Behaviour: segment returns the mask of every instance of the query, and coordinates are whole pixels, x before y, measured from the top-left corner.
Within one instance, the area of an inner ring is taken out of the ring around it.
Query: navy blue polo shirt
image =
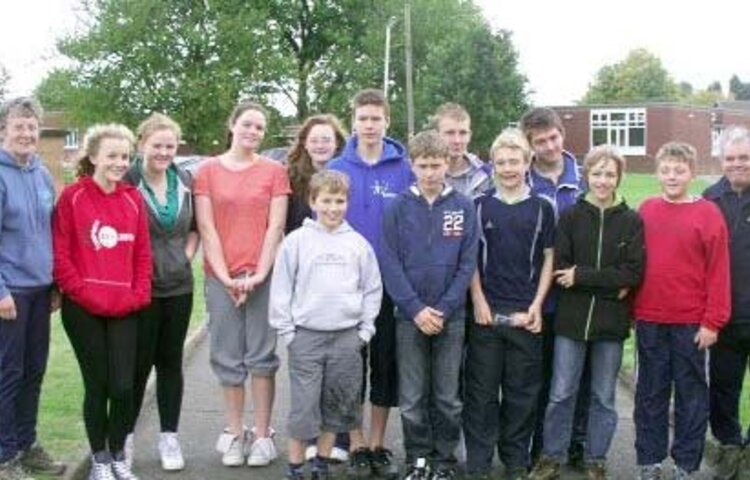
[[[509,312],[527,310],[536,294],[544,258],[542,250],[554,247],[555,213],[552,204],[544,198],[530,193],[514,203],[508,203],[502,198],[497,190],[493,188],[475,199],[480,232],[479,268],[484,294],[494,312]]]

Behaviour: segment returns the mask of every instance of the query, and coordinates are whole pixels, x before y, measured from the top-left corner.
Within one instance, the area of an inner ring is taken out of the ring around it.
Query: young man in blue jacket
[[[371,244],[382,267],[382,249],[381,244],[383,211],[397,196],[411,185],[413,178],[405,147],[385,135],[390,121],[389,106],[381,90],[368,89],[357,92],[352,101],[353,116],[352,123],[353,136],[347,142],[341,155],[330,162],[327,167],[347,174],[350,181],[349,205],[346,216],[347,222]],[[398,405],[398,383],[396,361],[396,338],[393,301],[384,291],[380,312],[375,321],[376,332],[369,345],[370,361],[370,391],[371,413],[369,445],[365,445],[362,434],[352,435],[350,460],[353,473],[358,476],[373,475],[394,478],[398,473],[390,451],[384,447],[384,437],[390,408]]]
[[[574,205],[579,196],[585,191],[585,183],[576,159],[571,153],[564,149],[565,129],[559,116],[552,108],[532,108],[521,117],[521,128],[527,139],[533,152],[532,164],[527,177],[527,182],[533,194],[546,199],[552,203],[557,219],[568,208]],[[543,382],[539,400],[538,411],[543,413],[546,409],[549,397],[554,351],[554,339],[553,324],[556,302],[556,291],[553,287],[543,309]],[[590,377],[586,373],[582,380],[582,385],[577,402],[573,433],[569,451],[569,464],[582,469],[588,413]],[[543,427],[544,415],[539,415],[531,449],[532,457],[536,458],[541,453],[543,440]]]
[[[397,308],[397,359],[399,375],[399,404],[402,420],[408,479],[453,479],[456,461],[454,453],[459,441],[462,404],[459,395],[459,382],[465,331],[465,303],[468,287],[476,267],[478,238],[476,216],[471,200],[445,184],[449,153],[447,145],[435,131],[419,133],[409,144],[416,184],[398,196],[386,210],[384,218],[381,268],[385,285]]]
[[[750,480],[750,430],[743,435],[739,418],[739,406],[744,376],[750,361],[750,290],[743,282],[750,277],[750,132],[744,127],[731,126],[726,129],[720,139],[721,162],[724,176],[704,192],[704,196],[718,205],[727,223],[730,239],[730,266],[732,297],[731,317],[729,323],[720,332],[717,343],[711,350],[710,377],[710,422],[713,435],[721,444],[720,455],[715,478],[724,479]]]

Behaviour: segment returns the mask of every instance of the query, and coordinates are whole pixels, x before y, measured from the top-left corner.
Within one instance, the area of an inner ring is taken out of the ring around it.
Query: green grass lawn
[[[644,199],[659,193],[659,188],[658,183],[654,175],[640,174],[630,174],[625,176],[620,190],[629,205],[633,208],[637,208]],[[745,378],[742,398],[741,403],[741,415],[744,426],[750,424],[750,373],[748,373]],[[634,342],[632,336],[625,344],[623,359],[623,370],[632,371],[634,367]],[[710,184],[702,179],[698,179],[693,182],[691,190],[694,194],[698,195]]]
[[[40,441],[58,458],[71,462],[78,460],[87,447],[87,443],[82,416],[83,387],[77,362],[60,320],[59,312],[52,317],[52,324],[50,354],[47,370],[43,386],[39,418],[38,433]],[[205,307],[203,293],[203,274],[201,261],[195,261],[193,268],[195,275],[195,291],[192,316],[188,335],[200,327],[205,317]]]

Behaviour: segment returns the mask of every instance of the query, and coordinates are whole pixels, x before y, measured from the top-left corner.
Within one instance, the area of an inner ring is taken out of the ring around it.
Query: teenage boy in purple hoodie
[[[373,88],[359,91],[352,99],[352,127],[353,135],[347,142],[341,155],[328,163],[327,168],[343,172],[348,175],[350,182],[349,205],[346,216],[347,222],[371,244],[381,265],[382,259],[381,235],[383,212],[398,194],[408,188],[413,178],[405,147],[385,135],[390,119],[390,107],[382,92]],[[396,336],[393,301],[384,291],[380,312],[375,321],[376,332],[369,345],[370,361],[370,391],[371,413],[369,446],[365,443],[362,433],[351,435],[350,466],[353,474],[359,477],[368,475],[371,471],[374,475],[394,478],[399,473],[392,459],[392,452],[384,447],[384,437],[390,408],[398,405],[398,383],[396,361]]]
[[[398,196],[386,210],[384,218],[381,269],[385,285],[397,308],[397,359],[399,375],[399,404],[402,420],[408,479],[454,479],[456,460],[454,453],[459,441],[462,404],[459,394],[459,383],[465,332],[465,303],[469,284],[476,267],[478,240],[478,227],[473,202],[444,183],[449,161],[449,147],[434,130],[416,135],[409,144],[416,184]]]

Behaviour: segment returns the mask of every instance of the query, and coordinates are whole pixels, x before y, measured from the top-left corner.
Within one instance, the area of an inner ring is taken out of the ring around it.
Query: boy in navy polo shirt
[[[534,430],[538,396],[542,385],[542,306],[552,281],[552,266],[555,216],[553,206],[546,200],[533,194],[524,181],[530,165],[530,149],[522,133],[514,129],[507,129],[500,134],[491,147],[495,187],[475,200],[480,231],[480,253],[479,268],[472,281],[471,290],[475,318],[470,327],[465,372],[465,406],[463,415],[467,452],[467,471],[479,477],[489,477],[496,443],[508,479],[525,479],[530,462],[528,447]],[[498,389],[502,390],[502,404],[497,415]]]
[[[399,404],[402,420],[408,479],[453,479],[456,461],[454,452],[459,442],[462,404],[459,395],[459,382],[465,330],[465,300],[470,281],[476,268],[477,244],[477,227],[474,209],[471,201],[444,183],[449,163],[448,146],[435,131],[428,131],[416,135],[409,145],[413,171],[418,183],[397,197],[386,209],[384,217],[381,268],[385,285],[397,308],[396,342],[399,385]]]

